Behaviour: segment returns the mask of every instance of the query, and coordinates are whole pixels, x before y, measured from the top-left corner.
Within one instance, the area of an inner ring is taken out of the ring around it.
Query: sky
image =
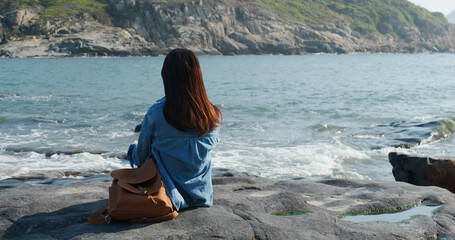
[[[436,11],[441,12],[445,15],[447,15],[453,11],[455,10],[455,0],[407,0],[421,7],[423,7],[431,11],[431,12],[435,12]]]

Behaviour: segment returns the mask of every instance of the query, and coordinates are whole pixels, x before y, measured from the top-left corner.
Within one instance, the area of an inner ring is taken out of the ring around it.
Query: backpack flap
[[[132,193],[139,194],[151,194],[157,192],[163,185],[161,179],[156,179],[154,178],[152,179],[142,183],[132,185],[126,182],[119,180],[114,181],[121,187],[126,190]]]
[[[136,169],[121,169],[112,171],[110,175],[115,179],[113,183],[117,183],[119,186],[128,191],[137,194],[151,194],[157,192],[163,185],[159,172],[157,169],[154,159],[149,159],[140,167]]]
[[[143,165],[138,168],[134,169],[120,169],[112,171],[110,174],[113,178],[130,184],[137,184],[142,183],[155,177],[159,173],[155,162],[154,159],[148,159]]]

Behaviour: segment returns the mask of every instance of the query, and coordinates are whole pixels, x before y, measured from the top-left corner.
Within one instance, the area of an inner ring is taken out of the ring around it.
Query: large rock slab
[[[133,224],[117,222],[107,225],[89,225],[86,219],[88,215],[107,204],[109,182],[96,182],[80,183],[68,186],[38,186],[15,188],[5,188],[0,191],[0,238],[7,239],[232,239],[424,239],[442,237],[455,237],[455,195],[444,189],[436,187],[421,187],[401,182],[380,182],[360,180],[335,180],[313,181],[298,180],[274,181],[226,170],[215,170],[213,179],[214,189],[214,206],[207,208],[200,208],[182,211],[177,218],[170,221],[152,224]],[[425,200],[443,204],[434,217],[419,216],[410,224],[401,224],[386,222],[374,222],[356,223],[339,219],[340,215],[348,212],[410,205]],[[281,216],[272,215],[288,211],[310,211],[306,214]]]
[[[34,7],[27,7],[10,12],[6,13],[5,16],[5,20],[8,25],[16,27],[28,27],[34,24],[39,18],[39,13],[42,9],[42,7],[40,6],[36,6]]]
[[[7,41],[7,44],[0,45],[0,55],[5,55],[11,57],[41,57],[48,56],[57,57],[80,56],[117,56],[140,55],[157,55],[158,48],[152,43],[146,41],[140,36],[136,34],[134,30],[108,26],[99,23],[88,17],[82,19],[73,17],[62,20],[56,20],[51,24],[43,24],[37,27],[35,31],[42,35],[28,35],[13,41]]]
[[[455,193],[455,160],[449,159],[435,159],[428,157],[420,157],[410,156],[403,154],[399,154],[395,152],[391,152],[389,155],[389,161],[393,167],[393,174],[396,180],[422,186],[438,186],[447,189],[453,193]]]

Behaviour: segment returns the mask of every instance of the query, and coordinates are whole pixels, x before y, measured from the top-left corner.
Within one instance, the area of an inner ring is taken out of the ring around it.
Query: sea
[[[226,168],[275,180],[288,179],[315,180],[345,178],[395,181],[387,155],[392,152],[437,158],[455,158],[455,141],[453,137],[455,121],[455,54],[375,54],[345,55],[317,54],[292,56],[276,55],[217,56],[199,56],[206,88],[210,101],[221,109],[223,116],[218,145],[212,153],[213,168]],[[51,58],[0,59],[0,182],[13,180],[34,185],[46,184],[57,185],[83,181],[95,181],[108,178],[109,171],[130,167],[125,155],[129,145],[138,135],[133,129],[141,122],[148,108],[165,95],[160,73],[165,56],[155,57]]]

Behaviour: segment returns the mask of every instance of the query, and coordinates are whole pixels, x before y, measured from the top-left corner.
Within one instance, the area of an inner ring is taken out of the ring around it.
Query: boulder
[[[42,7],[27,7],[25,8],[19,9],[6,14],[5,19],[5,21],[9,26],[14,27],[14,26],[21,27],[28,27],[35,23],[39,18],[39,13],[42,9]]]
[[[127,7],[128,8],[131,8],[135,6],[136,5],[136,1],[134,0],[109,0],[108,3],[117,11],[125,11]]]
[[[406,23],[402,22],[394,22],[393,25],[393,29],[396,31],[397,35],[403,38],[407,41],[411,42],[415,41],[419,41],[418,40],[421,34],[419,30],[415,27],[410,26]]]
[[[246,45],[242,43],[237,42],[230,38],[226,38],[225,40],[221,42],[218,49],[222,54],[227,55],[239,54],[246,53],[247,49],[248,49]]]
[[[108,188],[110,184],[109,176],[105,176],[104,181],[80,182],[65,186],[21,186],[20,181],[4,180],[0,182],[0,238],[5,239],[189,239],[336,239],[450,239],[455,236],[455,195],[446,190],[436,187],[422,187],[400,182],[384,182],[342,179],[315,181],[295,180],[273,181],[244,173],[240,173],[224,169],[213,169],[214,205],[209,208],[198,208],[181,211],[178,217],[169,221],[151,224],[135,224],[116,222],[110,224],[92,225],[88,224],[86,219],[91,213],[108,204]],[[418,216],[409,224],[400,224],[381,221],[357,223],[340,219],[340,215],[357,211],[366,211],[412,205],[424,200],[442,204],[434,216]]]
[[[426,166],[425,170],[425,174],[427,177],[428,181],[431,186],[438,186],[447,189],[453,193],[455,193],[455,160],[440,160],[431,162]]]
[[[455,194],[455,160],[449,159],[440,160],[427,157],[417,157],[391,152],[389,155],[389,161],[393,167],[393,174],[396,180],[422,186],[438,186],[447,189]]]

